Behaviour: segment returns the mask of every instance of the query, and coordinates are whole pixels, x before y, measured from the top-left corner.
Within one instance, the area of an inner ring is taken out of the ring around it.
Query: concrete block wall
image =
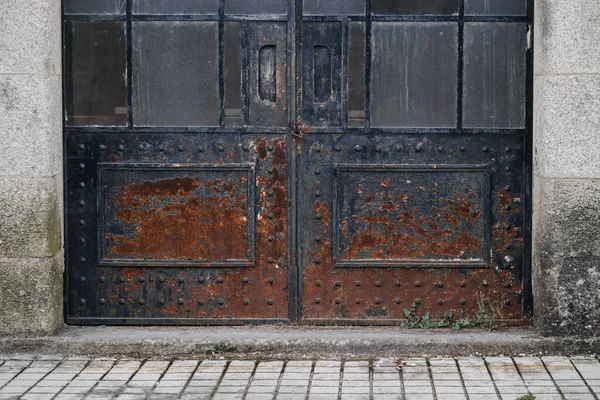
[[[533,271],[534,313],[536,326],[543,335],[564,335],[597,336],[600,331],[600,3],[596,0],[536,0],[535,18],[534,139]]]
[[[1,0],[0,5],[0,258],[0,335],[53,333],[62,326],[62,275],[63,271],[62,238],[62,170],[61,93],[61,27],[60,0]]]

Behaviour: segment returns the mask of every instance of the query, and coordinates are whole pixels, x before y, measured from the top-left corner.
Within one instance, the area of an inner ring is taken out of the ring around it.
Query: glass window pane
[[[303,5],[303,14],[308,15],[363,15],[365,12],[365,0],[304,0]]]
[[[234,14],[280,14],[287,15],[288,11],[288,0],[262,0],[258,1],[254,0],[225,0],[225,13]]]
[[[96,14],[121,15],[126,13],[126,0],[63,0],[65,14]]]
[[[372,13],[377,14],[405,15],[420,14],[454,15],[458,13],[458,0],[372,0]]]
[[[464,33],[465,40],[464,47],[464,68],[463,123],[464,127],[513,128],[522,128],[525,124],[526,64],[526,40],[527,26],[523,23],[466,23]]]
[[[214,14],[218,13],[218,5],[217,0],[175,0],[133,0],[133,5],[132,9],[134,13],[143,14]]]
[[[238,126],[242,125],[241,87],[242,62],[241,64],[241,23],[237,21],[226,21],[224,25],[224,72],[225,94],[225,124],[229,126]]]
[[[127,101],[125,73],[125,23],[115,21],[101,21],[97,22],[81,21],[72,21],[67,24],[66,33],[67,58],[66,63],[66,89],[67,93],[66,102],[67,113],[66,124],[71,126],[80,125],[125,125],[127,121]]]
[[[218,64],[218,23],[191,21],[179,22],[162,21],[158,22],[133,22],[133,109],[134,124],[144,126],[218,126],[220,110]]]
[[[465,0],[465,15],[487,15],[491,16],[504,15],[510,16],[517,15],[526,15],[527,11],[526,0]]]
[[[365,45],[366,41],[365,36],[365,24],[361,22],[349,22],[348,27],[349,42],[348,48],[348,125],[354,127],[363,127],[365,115],[364,113],[365,99]]]
[[[422,127],[431,128],[456,127],[457,81],[457,23],[424,22],[377,22],[373,24],[372,49],[372,81],[371,114],[372,127]]]

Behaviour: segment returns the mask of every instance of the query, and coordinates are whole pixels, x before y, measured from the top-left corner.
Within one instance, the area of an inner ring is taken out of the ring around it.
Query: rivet
[[[422,300],[420,298],[416,298],[414,301],[414,303],[418,305],[422,303]]]
[[[361,281],[356,281],[355,284],[358,288],[359,287],[361,286]]]
[[[315,171],[315,175],[320,175],[321,174],[321,170],[320,169],[316,169]]]
[[[125,147],[123,146],[125,145],[120,144],[118,147],[119,150],[122,151],[123,151]]]
[[[267,217],[269,218],[267,219],[273,219],[274,217],[275,216],[271,213],[268,213]]]
[[[511,210],[511,206],[509,205],[507,205],[503,208],[508,211],[509,210]]]
[[[442,305],[444,304],[444,300],[442,299],[438,299],[437,303],[439,304],[437,305]]]
[[[269,242],[273,242],[274,241],[274,237],[272,236],[268,236],[268,240]]]
[[[165,304],[165,301],[162,297],[159,301],[160,304],[163,305]]]
[[[161,276],[159,279],[159,283],[165,283],[166,280],[165,277]]]
[[[224,300],[223,299],[219,299],[218,302],[219,305],[223,305],[224,304]]]
[[[273,145],[271,144],[270,143],[267,147],[268,152],[269,151],[273,151],[274,149]]]
[[[321,196],[321,192],[320,190],[316,190],[315,193],[315,197],[319,197]]]
[[[84,200],[81,200],[80,199],[79,204],[81,207],[85,206],[85,204],[86,204]]]
[[[320,298],[316,298],[318,299],[315,299],[315,304],[320,304],[321,303],[321,299]]]
[[[510,244],[506,244],[505,247],[508,251],[509,250],[512,248],[512,245]]]
[[[506,230],[510,230],[512,229],[512,225],[508,223],[507,223],[505,227]]]
[[[79,144],[79,149],[81,150],[85,150],[85,145],[83,144]]]
[[[396,287],[400,287],[401,286],[401,282],[399,281],[395,281],[395,285]]]
[[[335,151],[338,152],[342,150],[342,146],[340,144],[336,144],[334,148]]]
[[[139,298],[139,303],[140,305],[144,305],[145,303],[145,301],[142,297],[140,300]]]
[[[335,303],[339,305],[341,303],[341,299],[337,298],[335,299]]]
[[[80,239],[80,243],[83,244],[85,244],[86,243],[86,239],[82,237]]]
[[[182,305],[184,304],[184,300],[183,298],[179,298],[178,301],[179,304]]]
[[[100,304],[103,305],[107,302],[106,301],[104,298],[101,298],[99,301]]]
[[[510,305],[511,303],[510,299],[505,299],[504,303],[507,305]]]
[[[123,283],[125,282],[125,278],[124,277],[120,277],[120,282]]]
[[[104,151],[106,148],[107,147],[103,144],[102,144],[99,146],[100,150]]]
[[[267,173],[272,174],[274,173],[274,169],[273,167],[269,167],[268,169],[267,167]]]
[[[376,281],[375,284],[376,287],[380,287],[381,285],[381,281]]]
[[[320,220],[322,219],[322,214],[318,213],[315,215],[315,219]]]
[[[375,152],[381,152],[382,150],[381,146],[376,146],[375,150],[377,151]]]
[[[268,300],[267,303],[269,306],[272,306],[274,302],[272,301],[274,300]]]
[[[81,304],[79,305],[84,305],[86,304],[86,300],[84,299],[80,299],[79,303]]]
[[[512,186],[508,185],[504,187],[505,191],[509,192],[511,191],[511,187]]]
[[[199,300],[198,299],[197,304],[200,306],[204,305],[204,301],[203,300]]]
[[[85,263],[87,261],[85,257],[81,257],[80,259],[80,263]]]
[[[315,258],[315,264],[320,265],[321,264],[321,260],[317,258],[316,260]]]
[[[273,194],[275,194],[273,190],[269,189],[267,192],[268,196],[271,197],[275,195]]]
[[[461,299],[460,302],[460,304],[464,306],[466,304],[466,300],[465,299]]]
[[[199,283],[203,283],[205,282],[205,278],[203,277],[199,277],[198,280]]]
[[[315,238],[316,243],[317,242],[321,242],[322,238],[318,236],[316,237]]]
[[[248,151],[249,150],[249,146],[247,144],[243,144],[242,146],[242,150],[244,151]]]
[[[485,287],[488,287],[489,285],[489,284],[485,279],[482,284],[484,288]]]
[[[184,146],[180,145],[178,147],[178,151],[181,152],[185,151],[184,150]]]
[[[243,283],[246,284],[249,282],[249,278],[247,277],[243,277],[242,280]]]
[[[505,169],[508,173],[509,172],[511,171],[511,167],[510,166],[506,166]]]
[[[443,152],[444,148],[442,146],[438,146],[437,150],[439,151],[437,152]]]
[[[505,150],[505,152],[509,153],[511,150],[511,148],[510,147],[506,147]]]
[[[123,299],[119,299],[119,303],[120,305],[124,305],[125,304],[125,300]]]
[[[506,282],[505,284],[505,288],[511,289],[510,288],[512,287],[512,283],[510,282]]]
[[[222,276],[220,276],[217,278],[217,282],[219,283],[223,283],[224,279]]]
[[[140,144],[139,146],[139,150],[142,151],[144,151],[145,148],[143,144]]]
[[[341,282],[337,281],[336,281],[334,285],[336,286],[334,287],[340,287],[341,286]]]
[[[357,304],[361,304],[362,300],[360,299],[356,299],[355,302]]]
[[[465,152],[466,151],[466,147],[464,146],[460,146],[459,150],[462,152]]]
[[[440,281],[436,283],[437,288],[438,287],[441,288],[444,286],[444,283]]]
[[[274,263],[274,259],[270,257],[267,259],[267,260],[269,264],[273,264]]]
[[[319,281],[318,281],[314,284],[318,287],[321,287],[322,283]]]
[[[81,169],[85,169],[85,164],[81,163],[79,165],[80,170]]]
[[[268,278],[267,281],[268,284],[272,284],[274,283],[274,279],[272,278]]]
[[[420,143],[418,144],[417,144],[415,148],[416,152],[420,152],[422,149],[422,144]]]
[[[395,151],[397,152],[401,152],[403,150],[403,146],[401,145],[396,145],[395,147]]]
[[[381,299],[380,298],[376,298],[375,301],[375,303],[379,305],[380,303],[381,305]]]
[[[396,304],[400,304],[401,303],[401,299],[399,298],[395,298],[394,301]]]
[[[466,282],[462,281],[460,283],[460,287],[466,287]]]
[[[249,300],[245,299],[243,302],[244,305],[249,305],[250,301],[249,303]]]
[[[202,152],[204,151],[204,147],[203,145],[199,145],[197,148],[198,152]]]
[[[362,151],[362,147],[360,145],[356,145],[354,149],[355,149],[356,152],[358,152]]]
[[[488,152],[489,150],[490,149],[486,146],[483,146],[482,151],[484,152]]]
[[[103,276],[102,275],[99,279],[100,284],[101,283],[104,283],[106,280],[107,279]]]
[[[414,283],[416,287],[421,287],[421,282],[419,281],[417,281]]]
[[[158,150],[161,152],[165,151],[164,150],[164,145],[159,145]]]
[[[86,277],[82,276],[81,278],[80,276],[80,282],[82,283],[86,282]]]
[[[80,188],[85,188],[86,186],[87,185],[83,182],[80,182],[79,184]]]
[[[185,279],[181,277],[178,279],[178,281],[181,285],[182,284],[185,282]]]
[[[139,280],[140,284],[141,283],[145,282],[145,278],[144,277],[140,277]]]
[[[217,147],[217,148],[219,152],[223,152],[224,150],[224,146],[221,144],[220,143]]]

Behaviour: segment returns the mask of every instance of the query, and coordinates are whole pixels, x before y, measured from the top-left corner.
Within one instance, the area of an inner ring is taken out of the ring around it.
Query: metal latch
[[[298,138],[302,138],[305,134],[309,132],[308,128],[304,125],[301,119],[296,119],[298,120],[293,121],[290,128],[290,132],[292,136]]]

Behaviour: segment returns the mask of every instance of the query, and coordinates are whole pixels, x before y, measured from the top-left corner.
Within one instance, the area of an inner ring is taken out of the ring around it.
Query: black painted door
[[[530,311],[529,253],[531,118],[531,50],[529,44],[531,10],[524,0],[447,0],[427,2],[396,0],[296,1],[276,0],[150,1],[144,0],[64,1],[66,229],[67,267],[65,297],[67,322],[87,324],[224,324],[277,322],[397,324],[410,312],[435,318],[469,318],[481,308],[499,318],[518,324]]]

